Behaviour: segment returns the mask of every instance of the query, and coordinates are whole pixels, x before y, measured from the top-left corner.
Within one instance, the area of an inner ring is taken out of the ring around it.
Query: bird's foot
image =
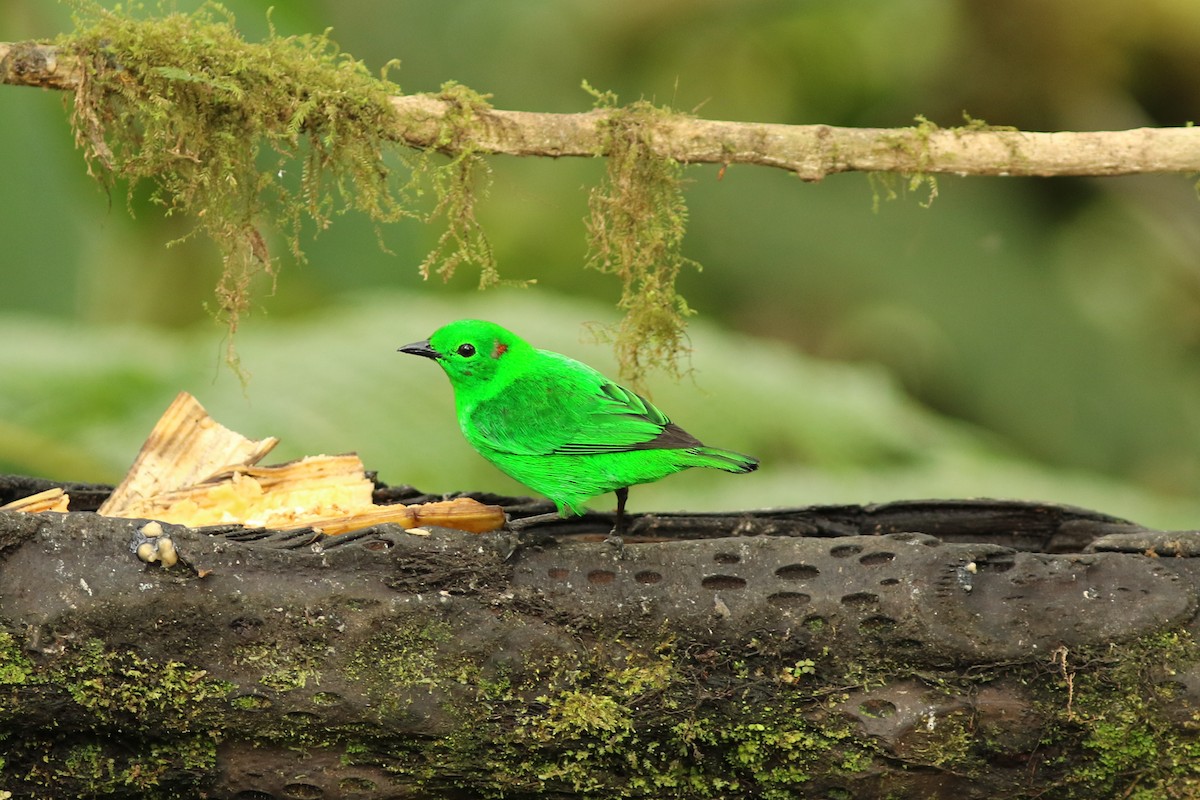
[[[624,554],[624,536],[628,531],[628,522],[625,512],[625,508],[629,492],[629,487],[623,487],[615,490],[617,501],[617,507],[615,516],[614,527],[605,541],[616,546],[618,558],[622,558]]]
[[[604,540],[604,544],[614,548],[616,557],[621,560],[625,555],[625,542],[623,537],[614,530]]]

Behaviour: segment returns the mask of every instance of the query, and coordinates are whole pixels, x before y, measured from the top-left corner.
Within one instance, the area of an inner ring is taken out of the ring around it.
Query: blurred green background
[[[1189,175],[1090,179],[941,179],[933,207],[922,209],[923,191],[878,205],[868,177],[851,173],[814,185],[759,167],[695,167],[686,171],[690,223],[684,251],[705,269],[682,277],[681,290],[700,314],[692,330],[694,381],[654,380],[652,395],[677,421],[708,442],[761,456],[764,468],[747,478],[690,473],[632,493],[633,510],[765,506],[951,496],[1005,496],[1082,504],[1160,526],[1200,527],[1200,201]],[[369,222],[349,215],[306,245],[308,264],[284,259],[276,290],[265,282],[236,342],[251,379],[243,388],[222,363],[225,331],[207,314],[219,268],[215,247],[201,239],[165,247],[189,227],[135,198],[132,217],[119,187],[110,197],[87,176],[67,123],[69,104],[60,93],[0,86],[0,342],[0,470],[75,480],[117,481],[177,390],[191,390],[221,422],[251,436],[281,436],[277,460],[320,452],[357,451],[389,483],[413,483],[427,490],[523,491],[472,453],[456,431],[448,385],[436,366],[395,354],[396,348],[459,316],[483,316],[508,324],[536,343],[612,370],[612,355],[589,339],[584,323],[614,320],[615,281],[584,269],[587,193],[604,171],[600,160],[492,159],[494,185],[479,211],[507,278],[538,280],[536,288],[477,293],[469,269],[448,284],[421,281],[415,270],[440,232],[414,222],[389,227],[382,252]],[[1200,116],[1200,5],[1193,0],[1147,0],[1134,15],[1118,0],[829,0],[801,2],[678,0],[405,2],[292,0],[270,17],[281,35],[333,30],[332,39],[375,71],[393,57],[403,64],[389,75],[408,92],[432,91],[451,79],[491,95],[498,108],[567,112],[591,108],[580,82],[713,118],[896,128],[921,114],[944,126],[971,117],[1030,130],[1080,130],[1183,125]],[[0,3],[0,41],[49,38],[72,29],[68,8],[42,0]],[[266,33],[268,2],[226,2],[250,40]]]

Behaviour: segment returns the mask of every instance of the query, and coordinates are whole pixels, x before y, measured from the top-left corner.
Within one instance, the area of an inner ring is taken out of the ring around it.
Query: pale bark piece
[[[321,533],[335,535],[389,522],[409,528],[425,525],[448,527],[481,534],[502,527],[506,520],[503,509],[467,498],[412,505],[374,505],[374,486],[357,454],[310,456],[280,465],[255,466],[279,441],[272,437],[254,441],[215,422],[192,395],[182,392],[155,425],[125,479],[98,510],[103,516],[151,519],[194,527],[232,524],[278,530],[313,529]]]
[[[69,508],[69,495],[60,487],[56,487],[28,496],[0,506],[0,511],[21,511],[27,513],[39,513],[48,511],[57,512],[67,512]]]
[[[238,467],[256,464],[277,445],[278,439],[270,437],[259,440],[249,439],[221,425],[211,418],[200,403],[188,392],[181,392],[156,424],[124,479],[100,508],[98,513],[108,516],[133,516],[130,511],[149,498],[209,480],[218,473]]]

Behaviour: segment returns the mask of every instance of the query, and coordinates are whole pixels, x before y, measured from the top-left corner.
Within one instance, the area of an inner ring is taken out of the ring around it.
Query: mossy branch
[[[137,799],[193,797],[617,798],[681,800],[827,798],[1195,798],[1200,787],[1198,598],[1200,550],[1181,532],[1154,531],[1095,512],[1029,503],[914,501],[870,507],[839,506],[721,516],[649,515],[639,521],[652,538],[625,560],[575,534],[595,524],[578,518],[532,547],[503,531],[483,537],[442,529],[414,537],[391,525],[315,543],[230,530],[170,528],[181,561],[171,568],[145,564],[128,549],[144,522],[88,513],[0,514],[0,797]]]
[[[830,175],[853,171],[1012,177],[1111,176],[1151,173],[1191,173],[1200,171],[1200,128],[1140,128],[1121,131],[1065,132],[1033,132],[975,126],[928,129],[928,122],[901,128],[850,128],[825,125],[794,125],[697,119],[686,115],[665,115],[653,122],[653,153],[681,164],[754,165],[786,169],[805,181],[819,181]],[[605,125],[618,110],[601,109],[571,114],[530,112],[491,109],[480,119],[470,143],[479,153],[549,157],[593,157],[606,138]],[[400,115],[396,135],[401,141],[415,147],[429,146],[432,126],[449,111],[444,102],[426,94],[391,98]]]
[[[1114,131],[1031,132],[976,124],[930,130],[923,124],[897,128],[850,128],[819,124],[795,125],[698,119],[683,115],[665,115],[654,121],[654,153],[682,164],[755,165],[785,169],[808,181],[818,181],[832,174],[855,171],[942,174],[969,176],[1105,177],[1136,174],[1200,172],[1200,127],[1142,128]],[[595,157],[606,139],[605,124],[619,109],[598,109],[577,113],[546,113],[490,108],[476,112],[475,123],[456,143],[477,153],[534,157]],[[73,90],[79,79],[79,59],[50,44],[0,42],[0,83]],[[394,95],[390,100],[397,113],[390,137],[414,148],[445,148],[443,124],[459,108],[457,102],[437,94]]]

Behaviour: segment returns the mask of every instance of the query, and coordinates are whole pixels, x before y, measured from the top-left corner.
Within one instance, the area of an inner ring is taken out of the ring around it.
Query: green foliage
[[[621,108],[612,108],[601,124],[604,140],[602,149],[608,160],[606,177],[590,194],[588,226],[590,252],[587,266],[619,277],[623,286],[618,306],[627,313],[615,327],[595,328],[601,338],[614,341],[622,376],[636,387],[644,388],[646,373],[653,367],[662,366],[677,378],[688,371],[681,363],[690,351],[686,334],[686,318],[694,313],[675,286],[681,269],[700,265],[682,254],[682,244],[687,222],[687,209],[682,190],[682,165],[654,151],[655,125],[671,112],[643,100]],[[592,93],[600,107],[610,107],[617,99],[612,92],[601,93],[584,83],[584,89]]]
[[[804,187],[777,170],[732,166],[722,181],[711,180],[715,168],[689,167],[687,254],[709,268],[699,281],[684,270],[679,287],[705,318],[779,340],[826,359],[881,364],[931,407],[992,430],[1016,451],[1063,469],[1056,482],[1088,469],[1173,495],[1172,504],[1198,496],[1200,427],[1194,424],[1197,320],[1191,252],[1196,220],[1191,182],[1169,175],[1105,180],[940,177],[940,202],[927,214],[914,202],[892,203],[873,216],[859,176],[841,175]],[[397,82],[434,91],[449,76],[496,95],[510,109],[571,111],[579,104],[578,78],[586,75],[629,98],[646,97],[711,118],[889,128],[921,111],[944,126],[963,125],[961,109],[1032,130],[1124,127],[1132,106],[1162,125],[1187,124],[1200,82],[1186,80],[1200,30],[1187,0],[1155,4],[1135,27],[1115,0],[1097,5],[1086,27],[1060,24],[1069,8],[1061,3],[1029,4],[998,26],[994,3],[959,5],[917,0],[894,2],[652,6],[627,0],[601,15],[566,4],[479,5],[464,15],[452,4],[410,4],[393,8],[315,0],[277,6],[273,20],[283,33],[319,32],[331,24],[338,44],[375,67],[394,54],[405,61]],[[0,304],[12,312],[37,312],[96,322],[147,322],[177,328],[192,320],[212,286],[205,236],[163,254],[161,241],[184,233],[186,220],[139,209],[140,221],[107,212],[64,142],[59,97],[11,87],[5,93],[6,278]],[[479,200],[499,259],[566,292],[596,296],[609,276],[560,268],[580,262],[578,187],[597,184],[601,162],[512,158],[489,161],[505,188]],[[370,222],[354,213],[305,246],[311,265],[286,272],[275,297],[258,291],[254,306],[277,316],[313,313],[339,292],[393,288],[398,263],[419,265],[441,231],[404,224],[386,232],[396,258],[374,246]],[[8,0],[1,15],[12,40],[71,29],[61,3]],[[37,474],[76,476],[83,468],[66,468],[77,439],[24,440],[0,430],[0,450],[17,446],[45,460]],[[262,3],[224,0],[251,41],[263,41]],[[927,497],[939,491],[933,484],[880,482],[852,494],[859,501],[901,491]],[[1105,97],[1105,103],[1062,103],[1064,97]],[[1050,490],[1030,480],[1024,492],[1046,498]],[[285,245],[268,236],[272,253],[287,261]],[[210,366],[212,345],[191,355]],[[719,384],[702,373],[699,384],[710,392]],[[266,360],[253,360],[257,382]],[[568,319],[571,343],[580,320]]]
[[[118,482],[158,416],[180,389],[193,392],[222,424],[254,437],[274,435],[282,440],[271,459],[280,462],[314,453],[355,450],[386,483],[411,483],[427,491],[489,490],[510,494],[528,493],[464,444],[445,379],[393,352],[397,345],[427,335],[447,319],[470,317],[496,320],[518,328],[538,345],[590,362],[609,375],[616,371],[610,352],[579,342],[578,320],[614,321],[615,317],[604,305],[579,303],[559,294],[502,289],[463,295],[375,291],[300,320],[274,315],[242,331],[239,347],[256,365],[250,400],[232,375],[213,371],[213,347],[208,332],[169,333],[132,325],[119,330],[0,317],[0,337],[24,344],[0,352],[0,370],[6,376],[0,415],[21,437],[0,436],[0,463],[15,473]],[[742,480],[705,469],[638,488],[638,510],[704,510],[944,496],[1047,497],[1161,527],[1185,528],[1200,518],[1200,501],[1165,498],[1095,476],[1055,473],[1002,449],[985,435],[919,407],[874,365],[831,364],[801,356],[782,346],[729,335],[702,321],[690,327],[705,391],[689,383],[655,382],[655,401],[694,434],[720,436],[720,444],[759,456],[771,468]],[[411,426],[398,420],[420,420],[420,447]],[[612,508],[611,498],[600,498],[593,508]],[[36,442],[67,443],[50,452]],[[313,380],[314,365],[320,365],[321,380]]]

